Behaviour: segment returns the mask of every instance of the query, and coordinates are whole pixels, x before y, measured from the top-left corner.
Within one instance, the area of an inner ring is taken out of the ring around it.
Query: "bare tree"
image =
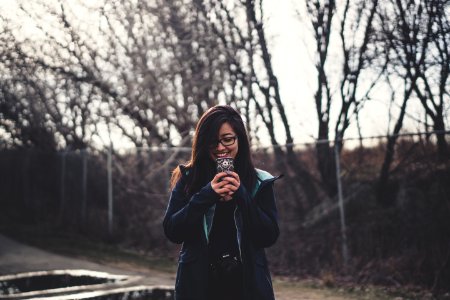
[[[278,80],[273,68],[268,41],[264,27],[266,22],[262,1],[238,1],[226,3],[222,1],[213,0],[201,1],[196,1],[198,9],[208,18],[213,32],[224,48],[228,65],[226,72],[226,86],[225,91],[226,101],[234,103],[246,118],[249,133],[255,142],[261,134],[261,127],[268,134],[280,167],[285,174],[294,178],[293,182],[298,182],[299,186],[291,185],[292,193],[299,201],[300,212],[304,214],[304,208],[317,200],[317,191],[310,175],[300,161],[297,154],[293,150],[293,139],[290,126],[280,94]],[[275,127],[282,128],[282,135],[276,132]],[[297,197],[303,193],[307,197]],[[284,143],[287,147],[281,147]]]
[[[416,4],[420,9],[418,17],[420,23],[429,25],[430,31],[427,30],[428,36],[422,37],[430,40],[428,48],[424,48],[426,57],[422,64],[413,64],[413,72],[409,72],[408,75],[419,74],[414,90],[425,111],[426,115],[430,117],[433,123],[432,127],[434,131],[438,132],[436,135],[438,148],[438,152],[441,158],[448,158],[449,153],[448,148],[448,144],[445,137],[445,102],[449,103],[449,83],[448,83],[450,63],[450,27],[449,2],[440,0],[433,0],[420,2]],[[411,47],[416,47],[420,41],[416,40],[409,40]]]
[[[215,36],[224,48],[228,66],[226,70],[228,80],[225,84],[230,88],[226,90],[226,102],[235,102],[247,118],[248,126],[256,126],[255,121],[252,116],[252,107],[254,107],[255,117],[261,121],[270,138],[271,143],[276,146],[282,143],[292,144],[292,137],[289,124],[279,92],[278,80],[274,72],[265,31],[264,30],[264,18],[262,4],[255,1],[232,2],[226,3],[222,1],[211,0],[205,1],[195,1],[200,12],[210,20],[210,25]],[[284,133],[285,140],[281,142],[274,131],[275,115],[279,116]],[[250,130],[252,136],[258,138],[254,130]]]
[[[385,196],[386,187],[389,179],[389,175],[395,152],[395,145],[402,127],[408,102],[413,97],[415,92],[424,107],[427,114],[432,118],[435,123],[434,127],[444,130],[443,114],[444,96],[446,92],[439,92],[445,90],[448,71],[448,49],[443,49],[446,39],[439,34],[440,28],[435,24],[439,23],[437,9],[442,5],[443,1],[411,1],[393,0],[385,3],[378,16],[379,27],[382,31],[381,39],[389,62],[389,82],[401,81],[403,89],[400,110],[395,125],[388,139],[385,157],[380,173],[379,178],[377,197],[381,203],[390,203]],[[436,75],[438,79],[436,83],[439,91],[436,96],[431,85]],[[439,149],[446,151],[445,137],[442,133]],[[433,43],[436,48],[443,50],[433,51]],[[432,53],[438,52],[437,57]],[[441,70],[436,74],[435,69]],[[442,62],[445,66],[440,66]]]
[[[45,114],[45,109],[43,100],[46,96],[45,88],[37,84],[33,76],[36,71],[35,67],[29,65],[29,61],[20,50],[19,45],[15,42],[12,30],[6,26],[2,26],[3,31],[0,34],[0,68],[1,72],[0,79],[0,129],[2,136],[7,138],[6,146],[11,147],[27,147],[32,146],[41,149],[48,150],[52,150],[56,148],[57,142],[54,135],[55,130],[50,121]]]
[[[186,141],[183,137],[189,134],[198,118],[206,108],[218,102],[219,94],[223,89],[224,56],[216,39],[212,39],[206,19],[193,8],[191,3],[157,1],[153,3],[141,3],[113,1],[97,7],[86,7],[80,3],[55,6],[42,2],[30,3],[22,2],[22,9],[44,37],[37,44],[30,40],[23,42],[20,50],[28,59],[28,63],[36,67],[41,74],[35,78],[53,91],[52,100],[45,101],[49,113],[58,122],[70,119],[70,128],[61,129],[60,135],[72,140],[71,144],[79,144],[75,132],[85,136],[94,130],[100,136],[98,125],[109,123],[137,146],[160,144],[172,145],[175,140]],[[86,28],[77,16],[79,12],[74,10],[82,10],[88,15],[96,16],[97,26]],[[92,121],[89,125],[84,121],[89,115]],[[52,101],[58,101],[58,106],[48,104]],[[73,113],[71,117],[67,115],[69,110]]]
[[[377,56],[377,50],[373,45],[374,36],[373,21],[378,5],[378,1],[345,1],[337,2],[333,0],[306,0],[306,9],[313,31],[315,43],[315,64],[317,75],[317,88],[314,96],[315,100],[318,123],[318,133],[317,138],[322,141],[316,145],[318,166],[324,184],[330,196],[336,194],[336,175],[333,148],[329,144],[331,126],[334,126],[334,132],[335,144],[339,145],[339,152],[346,132],[353,118],[357,115],[384,71],[384,65],[378,73],[371,65]],[[333,76],[334,70],[329,67],[331,40],[336,35],[340,37],[342,63],[339,69],[341,73],[340,76]],[[331,115],[337,112],[337,118],[334,125],[330,124]],[[359,84],[365,79],[371,82],[367,87]],[[334,89],[335,85],[339,86],[339,95],[335,96]]]

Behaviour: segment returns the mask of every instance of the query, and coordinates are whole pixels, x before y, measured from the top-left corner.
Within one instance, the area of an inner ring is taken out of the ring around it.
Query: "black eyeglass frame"
[[[216,141],[209,145],[209,148],[216,148],[219,143],[223,145],[225,147],[234,145],[238,138],[235,134],[235,136],[227,136],[220,139]],[[224,143],[224,139],[225,140],[228,139],[232,139],[232,142],[228,143]]]

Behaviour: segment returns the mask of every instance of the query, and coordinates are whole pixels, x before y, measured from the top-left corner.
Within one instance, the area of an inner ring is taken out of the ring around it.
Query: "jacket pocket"
[[[200,263],[201,258],[199,252],[194,250],[193,248],[184,249],[180,254],[178,262],[178,266],[177,275],[175,286],[175,299],[202,299],[203,297],[201,295],[205,282],[204,275],[202,271]]]

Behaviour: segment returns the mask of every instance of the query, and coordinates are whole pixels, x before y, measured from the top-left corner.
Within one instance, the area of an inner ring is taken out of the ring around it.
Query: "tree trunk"
[[[437,133],[436,134],[438,150],[438,153],[439,159],[444,160],[449,158],[448,144],[446,138],[444,121],[441,113],[436,116],[436,120],[434,120],[434,129]]]
[[[394,158],[395,151],[395,147],[398,136],[403,124],[403,120],[406,112],[406,107],[407,103],[412,91],[412,87],[405,93],[401,109],[400,114],[395,126],[392,134],[388,138],[386,149],[385,157],[383,163],[380,173],[376,190],[376,195],[378,203],[387,206],[392,205],[394,200],[392,191],[389,187],[389,182],[390,168]]]
[[[334,153],[332,148],[330,148],[330,144],[328,140],[328,122],[324,121],[319,121],[319,141],[316,145],[317,160],[318,166],[322,181],[328,195],[328,196],[332,197],[336,195],[337,191],[336,176],[335,168]]]

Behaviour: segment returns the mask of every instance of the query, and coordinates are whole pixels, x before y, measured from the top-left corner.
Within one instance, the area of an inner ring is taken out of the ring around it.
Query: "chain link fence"
[[[379,201],[376,191],[379,173],[385,154],[385,137],[374,137],[335,144],[342,148],[328,147],[332,151],[335,193],[324,187],[323,172],[318,168],[317,153],[320,143],[330,144],[327,140],[313,143],[253,149],[255,166],[276,175],[282,173],[286,176],[275,184],[280,219],[281,235],[276,245],[268,250],[273,270],[280,274],[320,275],[327,271],[354,274],[360,281],[387,284],[400,284],[414,282],[440,287],[444,281],[450,279],[450,245],[447,240],[450,235],[450,165],[448,159],[438,158],[436,144],[431,136],[421,134],[406,134],[398,137],[388,185],[384,186],[384,197],[389,197],[390,201]],[[53,227],[79,232],[95,238],[112,240],[125,246],[175,258],[179,247],[169,243],[163,235],[162,222],[169,195],[169,181],[171,172],[178,164],[186,162],[190,156],[190,148],[163,148],[141,149],[137,148],[128,150],[109,149],[105,152],[84,150],[47,153],[29,149],[17,150],[4,150],[0,152],[0,196],[2,208],[2,218],[35,224],[41,227]]]

